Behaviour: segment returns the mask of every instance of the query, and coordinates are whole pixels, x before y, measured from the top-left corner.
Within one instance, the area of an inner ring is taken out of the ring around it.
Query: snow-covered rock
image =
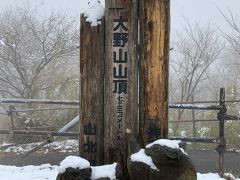
[[[158,169],[153,162],[152,158],[151,157],[146,155],[145,152],[144,148],[143,150],[142,148],[140,151],[136,153],[131,155],[130,158],[131,161],[134,162],[141,162],[151,167],[152,169],[157,170],[158,170]]]
[[[154,145],[158,144],[159,145],[168,147],[174,149],[179,149],[179,143],[182,141],[178,140],[172,140],[164,139],[160,139],[158,140],[157,140],[147,145],[146,144],[146,148],[150,148]]]
[[[71,167],[72,168],[77,169],[77,168],[81,169],[85,169],[90,168],[90,164],[87,160],[77,156],[68,156],[60,163],[60,167],[58,168],[58,172],[60,173],[64,173],[66,169]]]
[[[146,180],[151,179],[166,180],[164,179],[173,180],[197,180],[197,176],[195,168],[190,158],[181,147],[182,147],[181,141],[175,140],[160,139],[150,144],[146,145],[145,149],[141,149],[138,153],[132,154],[128,163],[129,170],[131,179],[137,179]]]
[[[65,180],[67,176],[68,178],[72,177],[72,179],[93,179],[91,180],[103,179],[116,180],[121,174],[121,170],[120,166],[116,163],[110,164],[109,165],[95,166],[90,167],[90,163],[87,160],[80,157],[74,156],[68,156],[60,163],[60,167],[58,167],[58,171],[59,173],[57,177],[57,180]]]

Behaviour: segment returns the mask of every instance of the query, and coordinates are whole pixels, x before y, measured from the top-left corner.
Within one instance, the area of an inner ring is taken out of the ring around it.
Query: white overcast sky
[[[184,24],[184,16],[192,23],[199,21],[204,24],[210,21],[224,28],[225,24],[223,18],[217,9],[218,8],[222,10],[223,12],[227,12],[228,8],[232,10],[234,13],[238,13],[240,16],[240,0],[171,0],[171,27],[172,29],[181,31],[182,26],[180,25]],[[41,8],[43,15],[47,14],[53,10],[56,12],[65,13],[69,14],[71,16],[79,17],[79,15],[87,6],[88,0],[0,0],[0,6],[1,10],[9,6],[14,6],[15,4],[20,5],[24,3],[30,2],[31,6],[37,6],[44,2],[44,8]]]

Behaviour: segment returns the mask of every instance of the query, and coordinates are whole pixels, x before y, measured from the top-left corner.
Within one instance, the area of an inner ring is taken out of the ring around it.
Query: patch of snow
[[[180,148],[181,152],[186,155],[188,156],[188,155],[184,150],[183,148]]]
[[[1,144],[0,147],[2,147],[11,145],[13,145],[9,143],[5,143],[5,142]]]
[[[151,157],[146,155],[145,152],[145,150],[143,149],[139,149],[141,150],[136,153],[131,155],[130,158],[132,162],[141,162],[148,165],[149,166],[153,169],[159,171],[159,170],[153,162],[152,158]]]
[[[44,154],[49,153],[51,149],[60,152],[77,152],[78,150],[78,141],[76,140],[65,140],[61,141],[55,141],[51,143],[44,146]],[[29,151],[34,148],[40,144],[39,142],[35,143],[31,143],[18,145],[9,147],[1,152],[13,152],[18,154],[22,154]]]
[[[211,173],[205,174],[203,174],[197,173],[197,180],[224,180],[226,179],[222,178],[218,176],[220,175]]]
[[[47,154],[49,151],[47,148],[44,153],[45,154]]]
[[[184,137],[186,136],[186,130],[185,132],[184,130],[180,132],[180,135]]]
[[[77,156],[68,156],[60,163],[60,167],[58,168],[58,172],[60,173],[64,173],[66,169],[70,167],[73,168],[85,169],[90,167],[90,162],[85,159],[82,158]]]
[[[41,180],[45,179],[54,180],[56,179],[58,173],[57,170],[57,166],[52,166],[49,164],[43,164],[45,165],[35,166],[31,166],[33,165],[28,166],[18,167],[14,166],[10,166],[0,165],[0,174],[1,180],[17,180],[21,179],[28,180]]]
[[[3,46],[5,46],[4,40],[2,39],[0,39],[0,44]]]
[[[49,147],[55,149],[53,150],[58,150],[60,152],[76,152],[78,149],[78,141],[76,140],[66,140],[62,141],[55,141],[49,144],[44,146],[45,147]]]
[[[27,118],[25,122],[24,120],[24,124],[25,124],[29,123],[31,118]]]
[[[109,180],[115,180],[116,178],[116,169],[117,163],[114,163],[110,165],[99,166],[91,167],[92,168],[92,172],[91,179],[96,179],[105,178],[107,177],[111,179]]]
[[[92,26],[99,26],[97,25],[101,24],[101,19],[104,15],[104,10],[105,10],[103,6],[99,0],[92,0],[88,2],[88,7],[84,14],[84,17],[87,17],[86,21],[92,24],[90,25]]]
[[[202,138],[206,137],[206,133],[209,132],[210,129],[206,127],[201,127],[199,131],[197,132],[199,133],[201,138]]]
[[[13,152],[18,154],[22,154],[31,150],[35,147],[41,143],[28,143],[30,144],[25,144],[13,146],[11,146],[4,150],[3,152]]]
[[[173,149],[179,149],[179,143],[182,141],[178,140],[172,140],[164,139],[161,139],[157,140],[147,145],[146,144],[146,148],[149,148],[156,144],[163,146],[166,146]]]
[[[225,173],[225,176],[230,178],[235,179],[235,177],[230,173]]]

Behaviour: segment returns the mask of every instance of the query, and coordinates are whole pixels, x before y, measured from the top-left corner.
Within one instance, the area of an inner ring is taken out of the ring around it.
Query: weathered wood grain
[[[104,24],[103,19],[101,26],[91,27],[89,23],[84,20],[86,20],[81,14],[80,39],[80,110],[79,114],[80,116],[80,127],[79,148],[80,156],[93,162],[91,164],[103,164],[103,143],[104,137],[103,130],[104,130],[103,126],[104,98],[103,99],[104,93]],[[86,152],[88,148],[91,152]],[[90,143],[88,147],[86,143]]]
[[[141,48],[140,53],[140,99],[140,134],[139,139],[143,147],[149,140],[149,126],[160,128],[160,133],[159,138],[167,138],[168,132],[168,88],[169,44],[170,20],[170,0],[151,0],[145,1],[140,1],[140,44]]]
[[[118,1],[106,0],[105,19],[105,35],[106,41],[105,47],[106,51],[105,58],[106,61],[105,66],[105,97],[104,115],[105,129],[105,162],[107,163],[118,162],[122,166],[124,174],[122,178],[128,180],[127,169],[127,158],[130,152],[134,150],[134,145],[137,137],[138,131],[138,123],[137,119],[138,110],[137,69],[138,64],[137,55],[137,32],[138,28],[137,24],[137,0],[120,0]],[[118,94],[113,92],[114,87],[113,80],[113,68],[117,66],[113,61],[113,51],[117,51],[117,49],[113,47],[113,37],[114,19],[119,19],[121,15],[123,19],[128,19],[128,23],[125,23],[128,29],[128,42],[125,47],[122,48],[123,52],[127,51],[128,59],[127,63],[122,63],[120,64],[127,68],[127,93],[122,93]],[[120,124],[122,131],[121,136],[122,140],[119,140],[118,135],[119,137],[119,127],[117,116],[117,108],[118,104],[117,99],[119,96],[123,98],[123,121],[121,125]]]

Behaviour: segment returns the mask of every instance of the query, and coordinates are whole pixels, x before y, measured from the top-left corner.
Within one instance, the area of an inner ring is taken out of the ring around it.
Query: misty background
[[[79,72],[79,18],[86,8],[88,0],[0,0],[0,98],[13,98],[78,100]],[[236,100],[240,100],[240,86],[239,82],[240,64],[240,16],[239,12],[240,0],[171,0],[171,38],[170,65],[169,98],[170,102],[187,102],[209,100],[219,100],[219,87],[226,87],[226,99],[234,101],[228,104],[228,114],[240,115],[240,107]],[[51,112],[17,113],[13,115],[18,129],[46,127],[57,129],[78,115],[78,109],[70,109]],[[216,119],[217,112],[184,110],[170,110],[169,135],[180,136],[193,136],[193,123],[181,123],[178,121],[189,120],[203,120]],[[229,147],[238,147],[240,140],[240,123],[236,121],[227,121],[226,126],[226,134]],[[218,122],[207,122],[196,122],[196,137],[218,137]],[[48,105],[15,105],[16,109],[48,108]],[[8,115],[1,115],[1,128],[11,128]],[[1,105],[1,112],[8,112],[9,106]],[[14,139],[3,136],[1,141],[11,141]]]

